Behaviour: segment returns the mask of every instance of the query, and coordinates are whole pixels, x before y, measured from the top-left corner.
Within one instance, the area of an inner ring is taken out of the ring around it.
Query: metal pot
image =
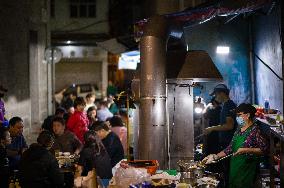
[[[197,181],[197,179],[195,178],[181,178],[180,181],[182,183],[190,184],[192,186],[196,185]]]
[[[196,176],[196,175],[193,171],[190,171],[186,172],[181,172],[181,179],[184,178],[195,178]]]
[[[196,178],[202,178],[204,174],[205,168],[203,167],[198,167],[194,169],[194,173]]]
[[[203,184],[196,187],[200,188],[216,188],[217,186],[210,184]]]
[[[190,161],[179,160],[177,163],[179,165],[181,173],[182,172],[194,171],[195,167],[196,169],[197,164],[198,163],[192,160]]]

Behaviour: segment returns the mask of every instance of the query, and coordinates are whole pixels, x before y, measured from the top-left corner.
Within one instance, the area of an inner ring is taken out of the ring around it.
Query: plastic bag
[[[127,188],[132,184],[139,184],[146,181],[151,181],[150,176],[151,175],[147,173],[147,169],[130,167],[126,168],[120,167],[118,168],[117,168],[113,178],[112,179],[110,183],[112,186],[116,186],[122,188]]]
[[[93,171],[89,171],[87,175],[88,176],[80,176],[74,179],[74,187],[77,188],[94,188],[95,184],[98,183],[98,187],[103,187],[100,182],[96,178],[95,180]],[[98,182],[95,182],[96,181]]]

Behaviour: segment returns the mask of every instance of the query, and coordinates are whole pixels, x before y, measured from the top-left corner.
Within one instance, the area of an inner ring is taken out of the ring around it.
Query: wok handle
[[[228,158],[232,156],[233,156],[234,153],[230,153],[232,154],[226,155],[226,156],[221,158],[217,160],[216,159],[216,163]]]

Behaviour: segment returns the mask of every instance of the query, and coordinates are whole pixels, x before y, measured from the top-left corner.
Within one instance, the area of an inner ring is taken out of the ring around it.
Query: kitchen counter
[[[271,132],[269,132],[278,138],[282,141],[284,141],[284,133],[281,132],[280,127],[270,127]]]
[[[281,132],[280,128],[280,124],[276,123],[277,124],[273,124],[269,123],[266,119],[263,119],[257,118],[261,131],[269,138],[270,142],[270,162],[271,166],[270,171],[270,178],[271,182],[270,187],[274,188],[275,186],[274,177],[275,179],[274,158],[274,157],[276,153],[275,143],[278,142],[280,143],[280,186],[283,187],[284,187],[284,133]]]

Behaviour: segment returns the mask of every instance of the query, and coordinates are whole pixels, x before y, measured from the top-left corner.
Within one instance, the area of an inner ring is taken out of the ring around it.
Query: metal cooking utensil
[[[232,156],[233,156],[233,153],[230,154],[226,156],[211,162],[212,163],[217,163]]]
[[[204,134],[200,134],[200,135],[195,137],[194,140],[196,140],[204,136]]]

